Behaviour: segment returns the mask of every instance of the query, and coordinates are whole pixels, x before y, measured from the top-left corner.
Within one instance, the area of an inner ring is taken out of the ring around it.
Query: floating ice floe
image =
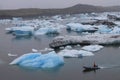
[[[67,30],[70,30],[78,32],[89,31],[94,31],[95,30],[96,31],[95,27],[90,25],[83,25],[79,23],[70,23],[68,24],[67,25]]]
[[[11,19],[0,19],[0,23],[5,24],[7,24],[11,22]]]
[[[72,57],[70,58],[74,57],[72,58],[76,57],[74,58],[85,56],[91,56],[95,55],[91,52],[82,50],[69,50],[65,49],[61,51],[57,54],[64,57],[70,57],[68,58]]]
[[[17,54],[14,54],[8,53],[8,56],[15,57],[13,56],[17,56]]]
[[[72,49],[72,46],[68,45],[64,48],[67,49]]]
[[[50,52],[55,50],[51,48],[46,48],[42,50],[38,50],[33,48],[32,51],[32,52],[36,52],[34,53],[39,52]]]
[[[64,48],[66,47],[62,46],[58,48],[61,50],[66,49]]]
[[[51,17],[54,19],[57,20],[62,20],[61,15],[56,15]]]
[[[114,27],[112,31],[109,33],[114,34],[120,34],[120,28],[118,27]]]
[[[36,31],[35,31],[34,35],[38,35],[51,34],[59,34],[59,32],[60,34],[59,29],[51,27],[44,27],[46,28],[41,28]]]
[[[88,45],[90,46],[86,46],[82,47],[82,49],[88,51],[93,51],[91,52],[97,51],[103,48],[103,46],[99,45]]]
[[[16,27],[6,28],[5,30],[8,32],[13,32],[17,30],[24,31],[32,31],[33,32],[34,31],[34,27],[28,26],[19,26],[21,27]]]
[[[33,48],[32,51],[32,52],[36,53],[40,51],[38,50]]]
[[[96,33],[91,35],[77,36],[69,36],[65,35],[67,36],[62,36],[61,38],[57,37],[48,45],[52,48],[55,48],[68,45],[72,44],[70,45],[75,44],[99,44],[106,45],[110,44],[108,45],[116,44],[116,43],[120,44],[120,34],[102,34]]]
[[[62,57],[58,55],[53,51],[51,52],[50,52],[47,54],[35,53],[31,53],[25,54],[19,57],[11,62],[10,65],[17,65],[22,67],[35,68],[39,68],[43,69],[48,68],[53,68],[61,65],[65,63],[64,62],[63,57]]]
[[[103,33],[108,33],[113,30],[108,27],[109,26],[103,25],[99,25],[98,27],[98,31],[96,32]]]

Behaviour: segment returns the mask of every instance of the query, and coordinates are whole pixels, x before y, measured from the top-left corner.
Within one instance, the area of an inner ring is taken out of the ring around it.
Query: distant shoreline
[[[27,17],[42,16],[49,16],[63,14],[75,14],[84,13],[99,12],[113,12],[111,11],[115,12],[119,12],[120,10],[120,6],[106,7],[97,6],[87,5],[79,4],[71,7],[60,9],[43,9],[33,8],[23,9],[9,10],[0,10],[0,18],[5,18],[20,17]]]

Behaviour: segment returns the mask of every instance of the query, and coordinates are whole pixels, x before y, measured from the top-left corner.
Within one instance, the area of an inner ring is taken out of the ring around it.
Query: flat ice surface
[[[82,49],[88,51],[93,51],[91,52],[97,51],[103,48],[103,46],[99,45],[90,45],[82,47]]]
[[[82,50],[73,50],[75,49],[71,50],[69,50],[65,49],[61,51],[57,54],[64,57],[74,57],[87,56],[92,56],[95,55],[91,52]]]
[[[59,29],[50,27],[45,27],[47,28],[41,28],[34,32],[36,33],[33,34],[37,35],[39,35],[50,34],[59,33]]]
[[[43,68],[41,69],[49,68],[53,68],[58,66],[64,64],[64,62],[63,57],[62,57],[58,55],[53,51],[51,52],[50,52],[47,54],[35,53],[31,53],[25,54],[12,61],[10,64],[13,65],[18,65],[22,67],[26,67],[37,68]]]

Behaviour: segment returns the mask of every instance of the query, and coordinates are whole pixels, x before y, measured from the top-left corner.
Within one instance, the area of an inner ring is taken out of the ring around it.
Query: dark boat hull
[[[84,70],[89,71],[100,69],[100,67],[89,67],[83,66]]]

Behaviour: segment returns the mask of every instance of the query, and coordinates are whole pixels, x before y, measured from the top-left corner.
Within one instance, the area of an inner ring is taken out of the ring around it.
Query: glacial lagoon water
[[[49,46],[49,44],[52,40],[55,37],[53,36],[41,36],[33,37],[19,38],[15,38],[14,36],[6,34],[4,29],[10,25],[5,26],[4,24],[0,24],[0,80],[120,80],[120,75],[119,77],[120,71],[120,50],[119,46],[108,46],[99,51],[94,53],[95,55],[95,56],[79,58],[66,58],[65,60],[65,64],[62,66],[61,66],[58,68],[48,70],[34,69],[27,69],[21,68],[17,66],[12,66],[8,64],[15,59],[17,57],[22,55],[23,54],[31,52],[32,47],[33,48],[38,49],[43,49]],[[87,72],[83,72],[83,66],[86,65],[90,66],[92,65],[95,60],[97,64],[105,68],[101,69],[100,69],[96,71]],[[8,53],[17,54],[17,56],[13,57],[8,56]],[[71,33],[72,35],[76,35],[75,33]]]

